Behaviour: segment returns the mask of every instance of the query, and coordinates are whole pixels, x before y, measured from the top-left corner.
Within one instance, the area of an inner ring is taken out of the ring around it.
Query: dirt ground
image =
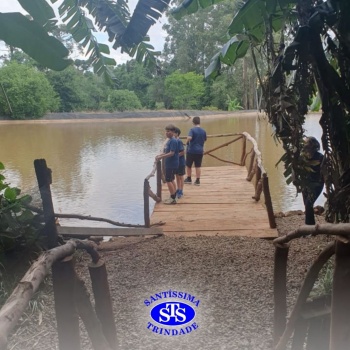
[[[117,340],[116,349],[127,350],[170,349],[174,350],[187,349],[219,350],[224,349],[235,350],[269,350],[272,344],[273,296],[273,260],[274,250],[272,241],[241,237],[200,237],[172,238],[167,237],[149,238],[120,238],[99,245],[99,252],[106,263],[117,328]],[[147,328],[149,322],[154,322],[150,317],[150,310],[153,306],[146,306],[144,301],[149,299],[157,293],[170,290],[189,293],[201,302],[195,307],[196,313],[195,321],[198,327],[189,334],[176,336],[156,334]],[[49,277],[45,287],[40,293],[36,307],[31,307],[21,321],[22,325],[10,339],[9,349],[58,349],[51,282]],[[327,237],[306,237],[292,242],[289,255],[288,278],[288,301],[290,307],[295,299],[306,271],[314,259],[331,238]],[[304,215],[294,215],[277,219],[279,234],[283,235],[303,224]],[[77,271],[90,289],[87,265],[89,259],[79,254],[77,258]],[[93,349],[82,326],[82,349]],[[318,216],[316,221],[323,223],[323,217]]]

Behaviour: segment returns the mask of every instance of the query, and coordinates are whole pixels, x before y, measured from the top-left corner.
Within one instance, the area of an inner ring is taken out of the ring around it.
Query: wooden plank
[[[234,165],[229,166],[202,168],[201,186],[189,185],[184,185],[184,195],[176,205],[166,205],[162,203],[156,203],[150,222],[166,222],[162,227],[164,234],[171,236],[196,236],[200,235],[213,236],[219,235],[230,236],[244,236],[264,238],[272,238],[277,237],[277,230],[270,228],[267,212],[262,199],[258,202],[251,198],[255,194],[254,183],[246,180],[247,168]],[[163,184],[162,191],[163,199],[169,198],[169,194],[166,184]]]
[[[65,236],[78,237],[101,236],[134,236],[157,235],[163,235],[163,231],[161,227],[141,228],[111,228],[89,227],[75,227],[61,226],[57,226],[58,232],[61,235]]]

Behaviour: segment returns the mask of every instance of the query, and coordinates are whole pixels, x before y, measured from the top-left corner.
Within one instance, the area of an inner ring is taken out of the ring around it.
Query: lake
[[[45,158],[48,166],[52,169],[53,178],[52,191],[55,212],[59,213],[88,215],[106,218],[124,223],[143,224],[143,179],[151,172],[155,155],[159,153],[165,138],[164,127],[171,122],[182,130],[182,136],[186,136],[193,123],[184,118],[180,119],[168,117],[159,119],[145,120],[126,119],[101,120],[33,122],[0,122],[0,160],[6,167],[5,176],[11,184],[20,187],[24,193],[31,193],[36,201],[40,198],[37,185],[33,163],[34,159]],[[276,212],[303,208],[301,195],[296,196],[294,185],[287,186],[283,174],[283,165],[274,166],[283,154],[282,146],[274,142],[272,129],[263,116],[256,114],[237,113],[230,116],[206,117],[202,118],[202,127],[206,129],[208,135],[230,133],[248,132],[256,139],[263,157],[263,163],[268,175],[273,205]],[[305,127],[307,134],[320,138],[322,130],[318,123],[320,115],[307,116]],[[61,219],[62,225],[109,227],[107,223],[88,221]],[[236,146],[237,150],[221,149],[216,153],[220,158],[239,160],[241,148]],[[208,139],[206,146],[207,151],[231,139],[226,138]],[[204,157],[203,166],[212,166],[225,165],[211,157]],[[150,181],[152,190],[156,190],[154,176]],[[322,205],[324,201],[323,195],[316,203]]]

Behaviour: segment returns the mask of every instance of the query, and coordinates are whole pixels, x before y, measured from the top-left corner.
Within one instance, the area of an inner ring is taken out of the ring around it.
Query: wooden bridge
[[[277,238],[277,233],[269,188],[267,175],[262,163],[261,153],[258,149],[256,141],[247,133],[237,134],[210,135],[207,137],[230,137],[231,140],[205,152],[205,156],[211,156],[226,164],[218,167],[207,167],[202,169],[201,186],[189,185],[184,185],[184,195],[176,205],[164,205],[161,198],[167,198],[169,194],[164,179],[162,184],[162,164],[155,164],[152,172],[145,180],[144,186],[145,214],[145,226],[150,227],[163,222],[163,233],[170,236],[196,236],[200,235],[213,236],[219,235],[230,236],[247,236],[261,238]],[[242,143],[242,150],[239,162],[219,158],[212,153],[221,148],[235,144],[239,139]],[[148,180],[157,173],[157,193],[152,193]],[[149,213],[149,200],[151,196],[156,202],[153,213]],[[263,192],[265,203],[261,203],[260,197]]]
[[[161,221],[166,223],[162,227],[164,234],[170,236],[193,236],[202,235],[213,236],[217,235],[232,236],[246,236],[262,238],[277,238],[277,230],[270,227],[266,207],[260,202],[252,198],[255,193],[253,184],[247,181],[247,168],[236,165],[228,165],[226,166],[202,168],[201,186],[189,185],[184,185],[184,195],[176,205],[166,205],[161,202],[157,203],[151,216],[151,224]],[[169,192],[165,183],[162,188],[162,198],[168,198]]]

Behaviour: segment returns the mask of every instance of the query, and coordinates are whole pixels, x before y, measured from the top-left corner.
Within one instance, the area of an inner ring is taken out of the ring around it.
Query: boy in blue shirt
[[[155,160],[158,161],[165,158],[165,180],[167,184],[168,189],[170,193],[170,197],[162,202],[165,204],[177,204],[175,181],[174,183],[175,177],[175,173],[179,166],[179,157],[178,142],[174,136],[175,130],[175,125],[170,124],[165,127],[167,140],[163,152],[155,157]]]
[[[207,139],[206,131],[200,126],[200,117],[194,117],[192,122],[193,122],[194,127],[190,129],[187,139],[186,166],[187,177],[184,181],[185,184],[192,184],[191,173],[193,162],[195,166],[196,178],[195,185],[199,186],[200,184],[201,167],[204,150],[204,144]]]
[[[176,138],[178,142],[179,156],[179,166],[175,173],[176,175],[176,180],[177,186],[176,195],[179,200],[183,195],[183,187],[184,183],[185,167],[184,146],[182,141],[179,137],[181,133],[181,131],[177,126],[175,129],[175,138]]]

